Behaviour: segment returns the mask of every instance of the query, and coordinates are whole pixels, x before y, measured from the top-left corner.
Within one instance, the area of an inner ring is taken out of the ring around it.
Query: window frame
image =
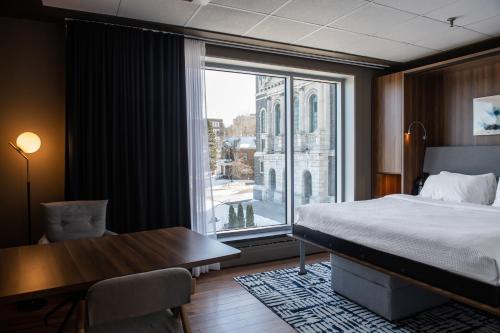
[[[319,82],[336,85],[336,114],[337,118],[336,129],[336,142],[335,149],[337,161],[336,166],[336,177],[337,181],[336,202],[341,202],[345,201],[345,151],[344,147],[345,141],[345,79],[325,72],[325,75],[319,75],[302,72],[295,68],[288,70],[284,70],[268,68],[273,66],[265,66],[259,67],[259,64],[253,64],[250,66],[243,64],[217,62],[213,61],[205,61],[204,70],[215,70],[236,73],[257,75],[281,77],[285,79],[285,90],[284,94],[285,114],[285,157],[286,165],[285,169],[286,177],[286,196],[285,209],[286,213],[285,224],[259,227],[248,229],[241,229],[216,232],[219,239],[232,238],[245,239],[247,235],[277,232],[287,233],[291,232],[294,219],[294,209],[296,206],[293,193],[294,185],[294,171],[293,167],[294,161],[294,112],[293,112],[295,93],[293,87],[294,80],[302,80]],[[263,133],[269,134],[269,125],[266,118],[266,132]],[[261,112],[264,110],[267,116],[267,110],[262,107]],[[261,151],[264,151],[261,146]]]

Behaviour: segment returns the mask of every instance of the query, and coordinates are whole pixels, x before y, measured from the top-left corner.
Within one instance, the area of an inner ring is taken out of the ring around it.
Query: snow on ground
[[[237,180],[232,181],[224,179],[213,181],[212,191],[215,209],[215,214],[219,221],[217,223],[217,230],[221,230],[226,229],[224,225],[228,223],[229,215],[229,208],[232,204],[236,212],[238,203],[242,203],[246,215],[246,207],[248,203],[252,203],[254,210],[254,222],[257,227],[264,226],[276,225],[285,223],[285,205],[273,202],[256,200],[253,199],[253,181]]]

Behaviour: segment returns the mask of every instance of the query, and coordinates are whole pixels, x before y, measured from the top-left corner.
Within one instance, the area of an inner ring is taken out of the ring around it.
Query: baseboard
[[[225,243],[236,248],[240,249],[242,253],[240,258],[223,262],[220,267],[224,268],[245,265],[298,257],[299,253],[299,242],[295,239],[285,235],[269,238],[262,239],[244,240]],[[311,254],[323,252],[325,251],[312,245],[306,243],[306,254]]]

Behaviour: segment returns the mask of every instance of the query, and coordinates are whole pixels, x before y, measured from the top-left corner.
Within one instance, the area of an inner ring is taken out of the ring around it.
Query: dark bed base
[[[298,225],[293,225],[293,236],[298,239],[324,248],[357,260],[360,262],[375,266],[391,272],[426,284],[432,287],[441,289],[447,292],[493,307],[497,307],[499,303],[500,287],[491,285],[438,268],[360,245],[323,233]]]

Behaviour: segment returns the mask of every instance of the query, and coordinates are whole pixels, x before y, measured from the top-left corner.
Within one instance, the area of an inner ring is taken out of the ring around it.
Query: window
[[[300,107],[299,102],[300,102],[298,97],[295,97],[294,100],[294,129],[296,132],[299,131],[300,111]]]
[[[323,79],[296,78],[290,73],[275,72],[266,74],[257,69],[241,71],[236,67],[230,71],[214,68],[205,70],[206,82],[206,101],[208,118],[217,120],[220,130],[210,147],[217,146],[217,154],[211,155],[212,177],[212,190],[217,221],[217,232],[248,232],[261,227],[283,227],[292,222],[294,206],[311,203],[337,201],[337,106],[337,91],[341,93],[340,84]],[[292,105],[291,110],[286,109],[288,105]],[[288,117],[292,111],[294,117]]]
[[[279,103],[285,94],[286,78],[277,76],[252,74],[205,69],[207,114],[209,119],[217,119],[220,123],[221,134],[218,138],[221,144],[211,143],[217,146],[218,152],[212,156],[210,165],[218,166],[212,170],[212,189],[217,228],[217,232],[225,232],[235,230],[248,230],[260,227],[286,225],[286,184],[281,175],[286,169],[285,140],[274,135],[282,134],[281,120],[282,114],[286,112],[286,103]],[[226,158],[217,158],[222,155]]]
[[[280,104],[276,104],[275,109],[275,135],[280,135],[281,116]]]
[[[260,131],[264,133],[267,132],[266,114],[266,110],[264,109],[262,109],[260,113]]]
[[[309,97],[309,118],[310,116],[309,122],[310,130],[308,130],[312,133],[317,129],[318,123],[318,101],[317,96],[314,94]]]
[[[336,127],[337,112],[336,107],[336,84],[310,80],[294,80],[294,90],[302,90],[308,97],[307,101],[309,114],[308,125],[303,123],[306,119],[299,119],[299,128],[309,128],[309,132],[294,132],[294,162],[293,166],[294,174],[294,200],[296,204],[303,204],[325,202],[336,202],[336,174],[337,170],[336,149],[336,138],[337,134]],[[323,93],[318,96],[317,91],[321,91]],[[321,133],[319,133],[316,129],[321,129]]]

